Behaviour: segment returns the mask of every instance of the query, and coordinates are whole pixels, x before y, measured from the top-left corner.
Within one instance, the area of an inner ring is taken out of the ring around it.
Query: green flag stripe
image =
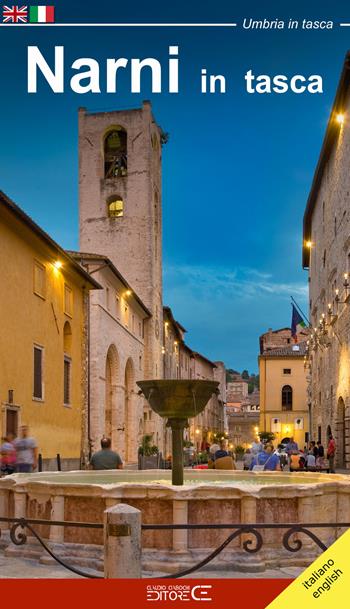
[[[30,6],[30,22],[38,22],[38,6]]]

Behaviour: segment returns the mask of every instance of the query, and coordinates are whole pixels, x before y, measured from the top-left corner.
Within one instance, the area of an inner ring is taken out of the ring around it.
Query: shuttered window
[[[69,316],[72,317],[73,313],[73,294],[72,290],[69,286],[65,284],[64,287],[64,313]]]
[[[43,348],[34,345],[34,367],[33,390],[33,397],[37,399],[43,399]]]
[[[71,403],[71,359],[65,355],[64,360],[64,405],[70,405]]]
[[[33,289],[34,293],[44,299],[46,295],[46,274],[45,276],[46,271],[44,266],[38,261],[34,261],[34,284]]]

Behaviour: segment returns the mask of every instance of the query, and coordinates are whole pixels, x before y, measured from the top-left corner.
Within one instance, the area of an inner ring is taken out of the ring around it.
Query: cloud
[[[171,307],[175,316],[188,330],[186,340],[190,346],[212,359],[224,361],[229,368],[257,370],[257,358],[259,346],[259,335],[270,328],[288,327],[291,321],[290,295],[294,297],[303,309],[307,310],[307,284],[295,281],[279,281],[271,274],[263,272],[257,269],[240,267],[232,268],[184,264],[164,264],[164,302]]]
[[[196,265],[171,265],[165,265],[164,279],[166,286],[174,288],[180,284],[186,290],[192,285],[197,294],[207,293],[208,288],[211,292],[211,299],[213,295],[228,296],[234,294],[236,298],[254,299],[257,296],[261,297],[265,294],[275,294],[281,296],[289,296],[299,297],[304,300],[307,298],[308,290],[306,283],[290,282],[280,282],[274,279],[272,275],[252,268],[242,268],[228,269],[224,267],[212,267]]]

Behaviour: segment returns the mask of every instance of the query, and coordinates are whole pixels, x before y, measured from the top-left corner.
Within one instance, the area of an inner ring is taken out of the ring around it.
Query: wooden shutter
[[[43,352],[41,348],[37,347],[34,347],[34,384],[33,397],[39,399],[43,399],[42,384],[42,356]]]

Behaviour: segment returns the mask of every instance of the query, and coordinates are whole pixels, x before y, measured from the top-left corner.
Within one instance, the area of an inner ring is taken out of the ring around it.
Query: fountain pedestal
[[[166,426],[171,428],[172,434],[172,485],[183,485],[184,456],[183,455],[183,439],[184,429],[189,426],[188,420],[186,419],[169,418],[166,424]]]
[[[214,393],[218,393],[218,387],[219,383],[217,381],[195,380],[190,379],[186,380],[168,379],[170,380],[157,380],[139,381],[137,383],[153,410],[162,417],[167,419],[167,426],[171,428],[172,432],[172,485],[183,485],[183,471],[184,467],[183,450],[183,436],[184,428],[189,426],[188,419],[195,417],[203,411],[210,398]]]

